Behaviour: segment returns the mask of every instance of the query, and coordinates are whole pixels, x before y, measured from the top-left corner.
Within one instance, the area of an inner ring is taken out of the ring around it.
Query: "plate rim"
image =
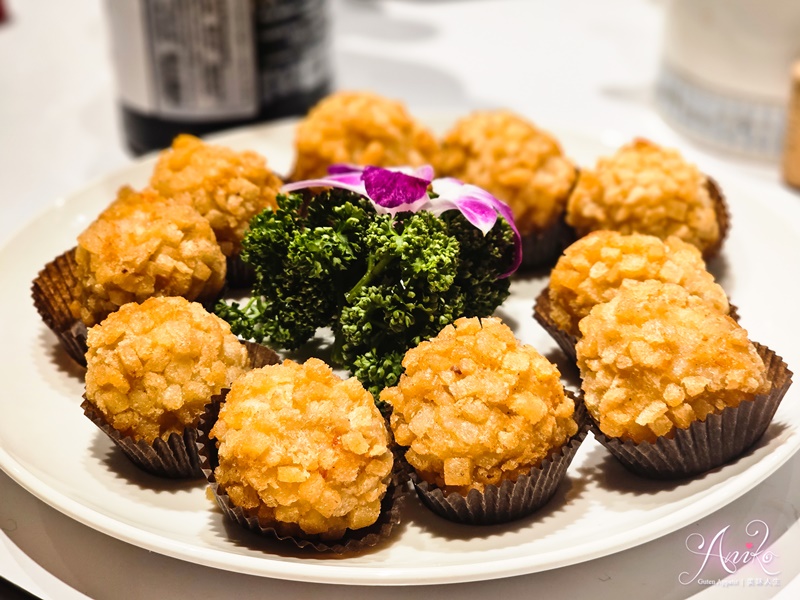
[[[577,547],[585,549],[576,556],[573,548],[554,551],[548,559],[531,562],[530,557],[501,558],[480,563],[485,567],[478,571],[473,564],[440,566],[390,567],[327,564],[276,560],[270,555],[255,556],[231,553],[219,548],[204,548],[147,531],[130,524],[121,522],[61,492],[29,470],[4,447],[0,446],[0,468],[30,493],[65,515],[91,528],[122,541],[168,556],[217,568],[259,576],[310,582],[356,585],[427,585],[487,580],[558,568],[591,560],[628,549],[671,533],[729,504],[768,478],[800,449],[800,431],[795,427],[794,433],[782,442],[785,453],[771,452],[763,459],[755,477],[741,477],[745,471],[724,486],[726,493],[707,493],[702,502],[681,507],[668,518],[655,519],[646,527],[636,528],[637,536],[625,531],[604,540],[590,540]],[[16,239],[45,218],[54,209],[64,207],[91,189],[153,161],[158,153],[150,153],[117,170],[95,178],[77,190],[60,198],[43,208],[14,231],[0,248],[0,255],[5,255]],[[271,130],[295,125],[297,119],[286,119],[281,121],[236,129],[211,136],[209,140],[218,143],[235,143],[236,139],[260,135]],[[595,144],[602,144],[598,136],[591,133],[559,129],[557,135],[584,139]],[[752,179],[746,187],[765,185]],[[791,219],[796,220],[799,209],[795,209]],[[734,177],[726,172],[726,179]]]
[[[797,449],[784,458],[774,458],[767,469],[759,472],[759,478],[738,478],[734,491],[726,486],[726,492],[734,492],[725,499],[720,493],[706,496],[714,501],[704,503],[699,511],[696,505],[688,505],[675,512],[667,526],[662,519],[652,521],[645,534],[641,534],[642,527],[635,530],[639,535],[620,533],[613,537],[584,543],[579,548],[587,548],[578,556],[563,556],[574,548],[555,551],[556,559],[549,558],[545,567],[539,563],[532,564],[521,557],[480,563],[498,567],[476,573],[472,564],[440,566],[409,567],[379,568],[368,566],[347,566],[273,560],[268,556],[248,556],[230,553],[214,548],[199,548],[187,543],[156,535],[102,514],[52,488],[37,478],[0,447],[0,468],[25,489],[40,500],[65,515],[97,531],[121,541],[170,557],[243,574],[305,582],[365,586],[417,586],[475,582],[511,577],[575,565],[642,545],[675,531],[728,505],[764,481],[793,457]],[[269,564],[274,568],[256,568],[250,563]],[[609,552],[608,545],[615,548]],[[9,469],[11,463],[17,467]]]

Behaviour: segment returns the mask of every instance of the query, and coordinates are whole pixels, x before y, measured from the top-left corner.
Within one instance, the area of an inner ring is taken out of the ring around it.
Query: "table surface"
[[[338,88],[368,89],[406,101],[412,110],[456,110],[504,106],[526,115],[546,128],[566,127],[593,132],[620,143],[638,134],[678,147],[707,170],[734,168],[779,189],[778,168],[711,153],[670,129],[652,109],[652,91],[658,67],[659,37],[664,17],[663,2],[643,0],[561,0],[333,0],[336,82]],[[7,3],[11,19],[0,28],[0,243],[4,243],[33,216],[92,179],[131,163],[118,126],[114,87],[102,8],[97,0],[18,0]],[[617,554],[570,567],[506,580],[425,588],[443,598],[481,598],[490,593],[529,598],[533,593],[556,597],[593,597],[598,600],[655,593],[662,598],[800,598],[800,457],[795,457],[759,486],[721,510],[663,538]],[[0,575],[41,598],[227,598],[234,589],[241,599],[272,595],[290,599],[325,594],[330,598],[399,598],[408,595],[408,589],[334,586],[262,579],[203,567],[142,550],[85,527],[42,503],[0,472]],[[771,524],[770,548],[780,559],[780,586],[757,584],[764,575],[753,562],[725,580],[731,587],[678,584],[678,573],[687,569],[685,543],[690,533],[742,527],[755,518]],[[18,597],[8,588],[0,587],[0,597]]]

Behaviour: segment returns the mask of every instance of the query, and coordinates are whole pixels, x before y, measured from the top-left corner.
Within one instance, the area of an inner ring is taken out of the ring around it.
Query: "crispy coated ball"
[[[265,158],[253,151],[238,152],[223,146],[207,144],[194,136],[183,134],[175,138],[171,147],[161,153],[151,178],[150,185],[162,195],[191,203],[198,212],[208,219],[223,253],[227,256],[238,254],[241,248],[241,242],[252,218],[267,208],[276,209],[276,196],[283,182],[268,168]]]
[[[150,189],[138,193],[125,186],[120,189],[117,199],[79,236],[76,250],[77,274],[79,282],[78,299],[72,306],[73,313],[90,327],[128,302],[140,302],[152,296],[182,296],[190,300],[213,299],[224,285],[226,263],[207,220],[191,207],[161,197]]]
[[[686,162],[676,150],[664,149],[647,140],[637,139],[621,148],[612,156],[599,159],[595,170],[581,170],[577,184],[567,203],[567,223],[574,227],[579,236],[601,229],[615,230],[625,233],[644,233],[663,238],[674,235],[704,251],[719,241],[720,231],[712,199],[707,188],[707,178],[693,165]]]
[[[695,420],[705,420],[706,416],[768,391],[764,365],[744,330],[732,318],[721,314],[700,298],[691,294],[679,285],[651,280],[645,282],[624,281],[619,292],[610,302],[596,305],[580,324],[582,336],[576,348],[586,406],[606,435],[636,442],[655,441],[658,436],[671,436],[676,428],[686,429]]]
[[[610,231],[596,231],[580,239],[567,248],[551,273],[550,285],[551,317],[560,328],[576,336],[580,336],[579,321],[586,316],[595,304],[609,301],[617,292],[621,283],[627,279],[642,281],[650,279],[681,285],[691,293],[704,299],[721,314],[729,314],[729,304],[726,294],[707,270],[699,249],[671,235],[665,242],[656,237],[640,234],[627,235]]]
[[[459,121],[443,140],[438,169],[440,175],[453,177],[485,189],[510,206],[522,235],[539,232],[551,226],[564,212],[567,197],[576,177],[576,168],[563,154],[557,141],[549,134],[539,129],[524,118],[507,111],[475,112]]]
[[[210,436],[218,440],[219,463],[214,475],[234,504],[288,535],[317,534],[330,541],[341,538],[347,529],[355,530],[371,525],[379,518],[381,501],[389,484],[393,462],[388,431],[372,397],[354,377],[343,381],[322,361],[312,358],[302,365],[289,361],[251,371],[233,385]]]
[[[318,178],[326,174],[328,166],[337,163],[347,163],[385,167],[410,165],[417,166],[433,163],[438,152],[438,143],[432,133],[410,115],[403,104],[369,92],[339,92],[324,99],[314,107],[298,126],[295,143],[297,155],[292,179],[298,180]]]
[[[405,372],[397,386],[382,390],[381,400],[392,404],[391,426],[398,444],[408,447],[406,459],[423,479],[442,488],[447,493],[455,491],[465,496],[470,489],[484,490],[487,484],[499,485],[504,480],[513,481],[527,473],[577,432],[577,425],[573,418],[574,402],[564,394],[558,369],[530,346],[519,344],[510,329],[497,318],[462,318],[443,329],[436,338],[408,351],[403,361]]]
[[[228,386],[248,368],[248,354],[226,322],[205,310],[202,306],[179,297],[150,298],[141,304],[129,303],[89,330],[86,381],[86,398],[100,410],[111,425],[123,435],[151,443],[158,437],[165,439],[172,433],[181,434],[187,426],[194,426],[211,396]]]

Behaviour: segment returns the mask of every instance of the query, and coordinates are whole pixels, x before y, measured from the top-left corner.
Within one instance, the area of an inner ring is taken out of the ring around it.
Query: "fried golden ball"
[[[162,195],[190,203],[201,214],[208,219],[223,253],[227,256],[238,254],[241,248],[241,242],[252,218],[267,208],[276,209],[276,196],[283,182],[268,168],[265,158],[253,151],[238,152],[223,146],[208,144],[193,136],[184,134],[175,138],[171,147],[160,154],[149,184]]]
[[[226,263],[207,220],[191,207],[163,198],[150,189],[138,193],[124,186],[119,192],[118,197],[79,237],[75,255],[78,284],[77,299],[72,308],[74,315],[90,327],[128,302],[140,302],[152,296],[182,296],[190,300],[213,299],[222,288],[225,279]]]
[[[165,439],[172,433],[182,434],[186,427],[194,425],[211,397],[244,373],[248,366],[247,352],[225,321],[207,311],[200,305],[179,297],[150,298],[141,304],[129,303],[89,330],[86,381],[86,398],[99,409],[111,426],[125,436],[151,443],[158,437]]]
[[[442,488],[447,493],[455,491],[465,495],[471,489],[483,491],[488,484],[498,485],[504,480],[514,481],[566,443],[577,432],[573,401],[565,395],[557,368],[531,347],[518,343],[510,329],[497,318],[461,318],[441,331],[437,337],[407,352],[403,361],[405,371],[397,386],[383,390],[380,399],[392,405],[391,426],[398,444],[408,447],[405,458],[423,479]]]
[[[552,271],[549,286],[552,320],[562,329],[575,336],[580,336],[579,323],[595,304],[609,301],[617,292],[622,282],[628,279],[641,281],[652,279],[681,285],[691,293],[704,299],[721,314],[729,314],[729,304],[726,294],[707,270],[699,249],[671,235],[664,241],[654,236],[635,234],[627,235],[610,231],[596,231],[580,239],[567,248]]]
[[[685,161],[676,150],[662,148],[648,140],[636,139],[609,157],[600,158],[594,170],[581,170],[577,183],[568,201],[566,221],[581,236],[600,229],[615,230],[624,233],[644,233],[664,239],[672,235],[696,246],[703,252],[718,242],[721,234],[713,202],[707,187],[707,178],[693,165]]]
[[[626,280],[618,293],[610,302],[596,305],[580,324],[582,336],[576,347],[586,406],[606,435],[636,442],[654,441],[660,436],[671,436],[676,428],[686,429],[695,420],[704,420],[708,415],[738,404],[768,390],[763,362],[744,330],[731,318],[718,312],[706,302],[679,285],[651,280],[643,282]]]
[[[373,524],[379,517],[382,499],[390,481],[393,459],[389,446],[389,433],[372,397],[354,377],[343,381],[322,361],[311,358],[303,365],[290,361],[251,371],[233,384],[210,436],[219,442],[219,463],[214,476],[234,504],[286,535],[310,534],[333,540],[341,538],[347,529],[356,530]]]
[[[443,139],[438,168],[439,175],[453,177],[485,189],[509,205],[522,235],[542,231],[555,223],[564,213],[567,197],[576,177],[576,168],[563,154],[559,144],[552,136],[520,116],[510,112],[497,110],[474,113],[459,120]]]
[[[438,142],[430,131],[410,115],[402,103],[368,92],[343,91],[329,96],[316,105],[298,126],[295,142],[297,156],[292,176],[294,180],[312,179],[324,176],[329,166],[336,163],[346,163],[386,167],[397,166],[418,166],[434,163],[438,150]]]

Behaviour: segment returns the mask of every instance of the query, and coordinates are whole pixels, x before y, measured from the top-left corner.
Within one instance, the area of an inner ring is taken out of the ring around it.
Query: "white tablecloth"
[[[678,146],[708,169],[734,167],[777,187],[777,172],[773,166],[744,163],[703,151],[668,128],[651,109],[651,97],[658,61],[663,4],[645,0],[391,0],[339,0],[334,2],[337,87],[367,89],[405,100],[413,110],[508,106],[545,126],[586,130],[620,143],[637,134]],[[105,26],[98,0],[11,0],[11,20],[0,28],[0,243],[4,243],[35,214],[94,178],[131,163],[119,131]],[[684,598],[700,593],[704,598],[800,598],[800,503],[800,460],[797,456],[759,486],[720,511],[666,537],[620,553],[567,568],[506,580],[420,589],[443,598],[519,597]],[[69,519],[26,492],[0,472],[0,574],[42,598],[260,598],[264,597],[399,598],[411,593],[408,589],[340,587],[272,580],[219,571],[154,554],[108,537]],[[728,524],[742,526],[756,517],[772,523],[772,549],[780,556],[781,586],[745,585],[748,578],[765,577],[752,563],[735,574],[742,586],[728,588],[679,585],[677,575],[686,568],[685,540],[694,530],[716,531]]]

